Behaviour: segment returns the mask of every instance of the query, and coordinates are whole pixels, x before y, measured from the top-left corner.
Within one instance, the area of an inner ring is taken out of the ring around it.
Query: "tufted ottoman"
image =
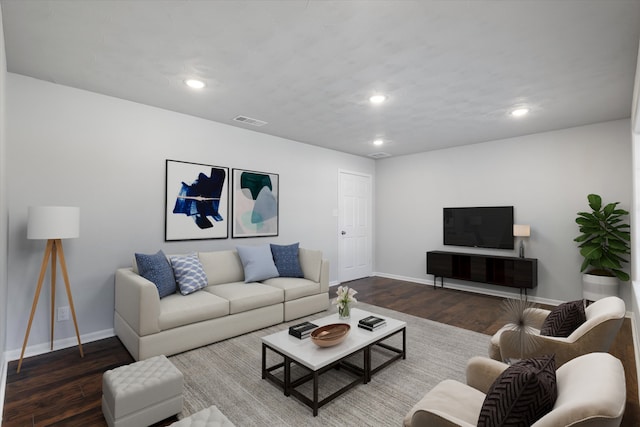
[[[225,415],[220,412],[215,405],[201,410],[185,418],[170,425],[170,427],[234,427],[233,423],[228,420]]]
[[[137,427],[150,425],[181,412],[183,403],[182,391],[183,385],[183,374],[163,355],[161,355],[106,371],[103,375],[102,411],[109,427]]]

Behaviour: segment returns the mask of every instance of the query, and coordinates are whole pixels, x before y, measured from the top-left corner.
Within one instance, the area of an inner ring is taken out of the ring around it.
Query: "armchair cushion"
[[[575,301],[567,302],[559,305],[552,310],[544,321],[540,330],[540,335],[546,336],[567,337],[581,325],[586,321],[585,309],[583,300],[577,300]]]
[[[479,391],[455,380],[447,379],[438,384],[417,403],[405,417],[403,423],[404,427],[418,426],[441,427],[453,427],[457,426],[470,427],[475,427],[485,394]]]
[[[557,397],[557,392],[555,366],[555,360],[553,354],[536,358],[527,359],[510,366],[498,377],[489,390],[484,400],[478,422],[478,427],[488,427],[509,425],[518,426],[529,426],[546,414],[552,409]]]

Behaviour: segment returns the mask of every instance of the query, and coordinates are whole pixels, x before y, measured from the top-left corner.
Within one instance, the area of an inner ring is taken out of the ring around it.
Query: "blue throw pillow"
[[[202,265],[196,253],[184,256],[171,256],[170,258],[177,284],[182,295],[187,295],[203,288],[207,286],[208,283],[207,278]]]
[[[264,245],[256,246],[237,246],[237,250],[243,266],[245,279],[245,283],[260,281],[280,276],[274,262],[269,244]]]
[[[274,262],[280,277],[304,277],[300,264],[298,255],[299,243],[288,245],[280,245],[270,244]]]
[[[174,276],[173,270],[169,262],[164,253],[160,250],[155,254],[151,255],[135,253],[136,262],[139,274],[146,279],[152,282],[157,287],[160,298],[170,295],[176,292],[176,282]]]

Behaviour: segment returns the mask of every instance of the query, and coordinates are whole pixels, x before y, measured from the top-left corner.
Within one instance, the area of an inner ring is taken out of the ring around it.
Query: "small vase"
[[[339,305],[338,309],[339,319],[342,320],[349,320],[350,318],[350,307],[348,303],[344,303],[341,308]]]

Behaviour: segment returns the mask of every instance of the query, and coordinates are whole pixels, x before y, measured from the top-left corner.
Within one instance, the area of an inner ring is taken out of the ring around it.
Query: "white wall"
[[[231,248],[238,244],[278,242],[284,244],[300,241],[302,247],[322,249],[331,263],[331,280],[337,280],[337,218],[332,215],[337,206],[337,186],[338,168],[373,174],[375,165],[373,160],[315,147],[234,127],[9,73],[7,83],[7,148],[9,219],[9,299],[7,333],[7,350],[19,349],[22,344],[45,242],[26,240],[26,213],[29,205],[72,205],[81,208],[81,233],[79,239],[65,241],[64,246],[81,334],[98,337],[113,327],[114,273],[117,268],[130,265],[134,252],[150,253],[162,249],[167,253]],[[165,159],[171,159],[278,173],[280,184],[280,236],[275,238],[206,240],[186,242],[164,242]],[[49,291],[43,291],[29,342],[30,346],[48,342]],[[56,338],[74,337],[72,322],[56,323]],[[66,305],[65,293],[59,288],[57,294],[58,305]]]
[[[425,272],[425,251],[442,250],[515,256],[517,251],[491,250],[446,246],[442,245],[442,208],[446,206],[475,206],[514,205],[516,223],[531,225],[532,235],[526,243],[526,256],[538,259],[538,287],[528,293],[541,301],[563,301],[581,298],[580,256],[573,238],[579,234],[574,220],[578,211],[588,210],[587,193],[599,193],[605,202],[620,201],[623,208],[630,210],[632,199],[632,177],[630,120],[627,119],[539,134],[394,158],[379,160],[376,166],[376,269],[380,274],[431,283],[433,277]],[[508,288],[463,282],[452,283],[498,293],[513,292]],[[630,286],[623,284],[621,295],[629,305]]]

